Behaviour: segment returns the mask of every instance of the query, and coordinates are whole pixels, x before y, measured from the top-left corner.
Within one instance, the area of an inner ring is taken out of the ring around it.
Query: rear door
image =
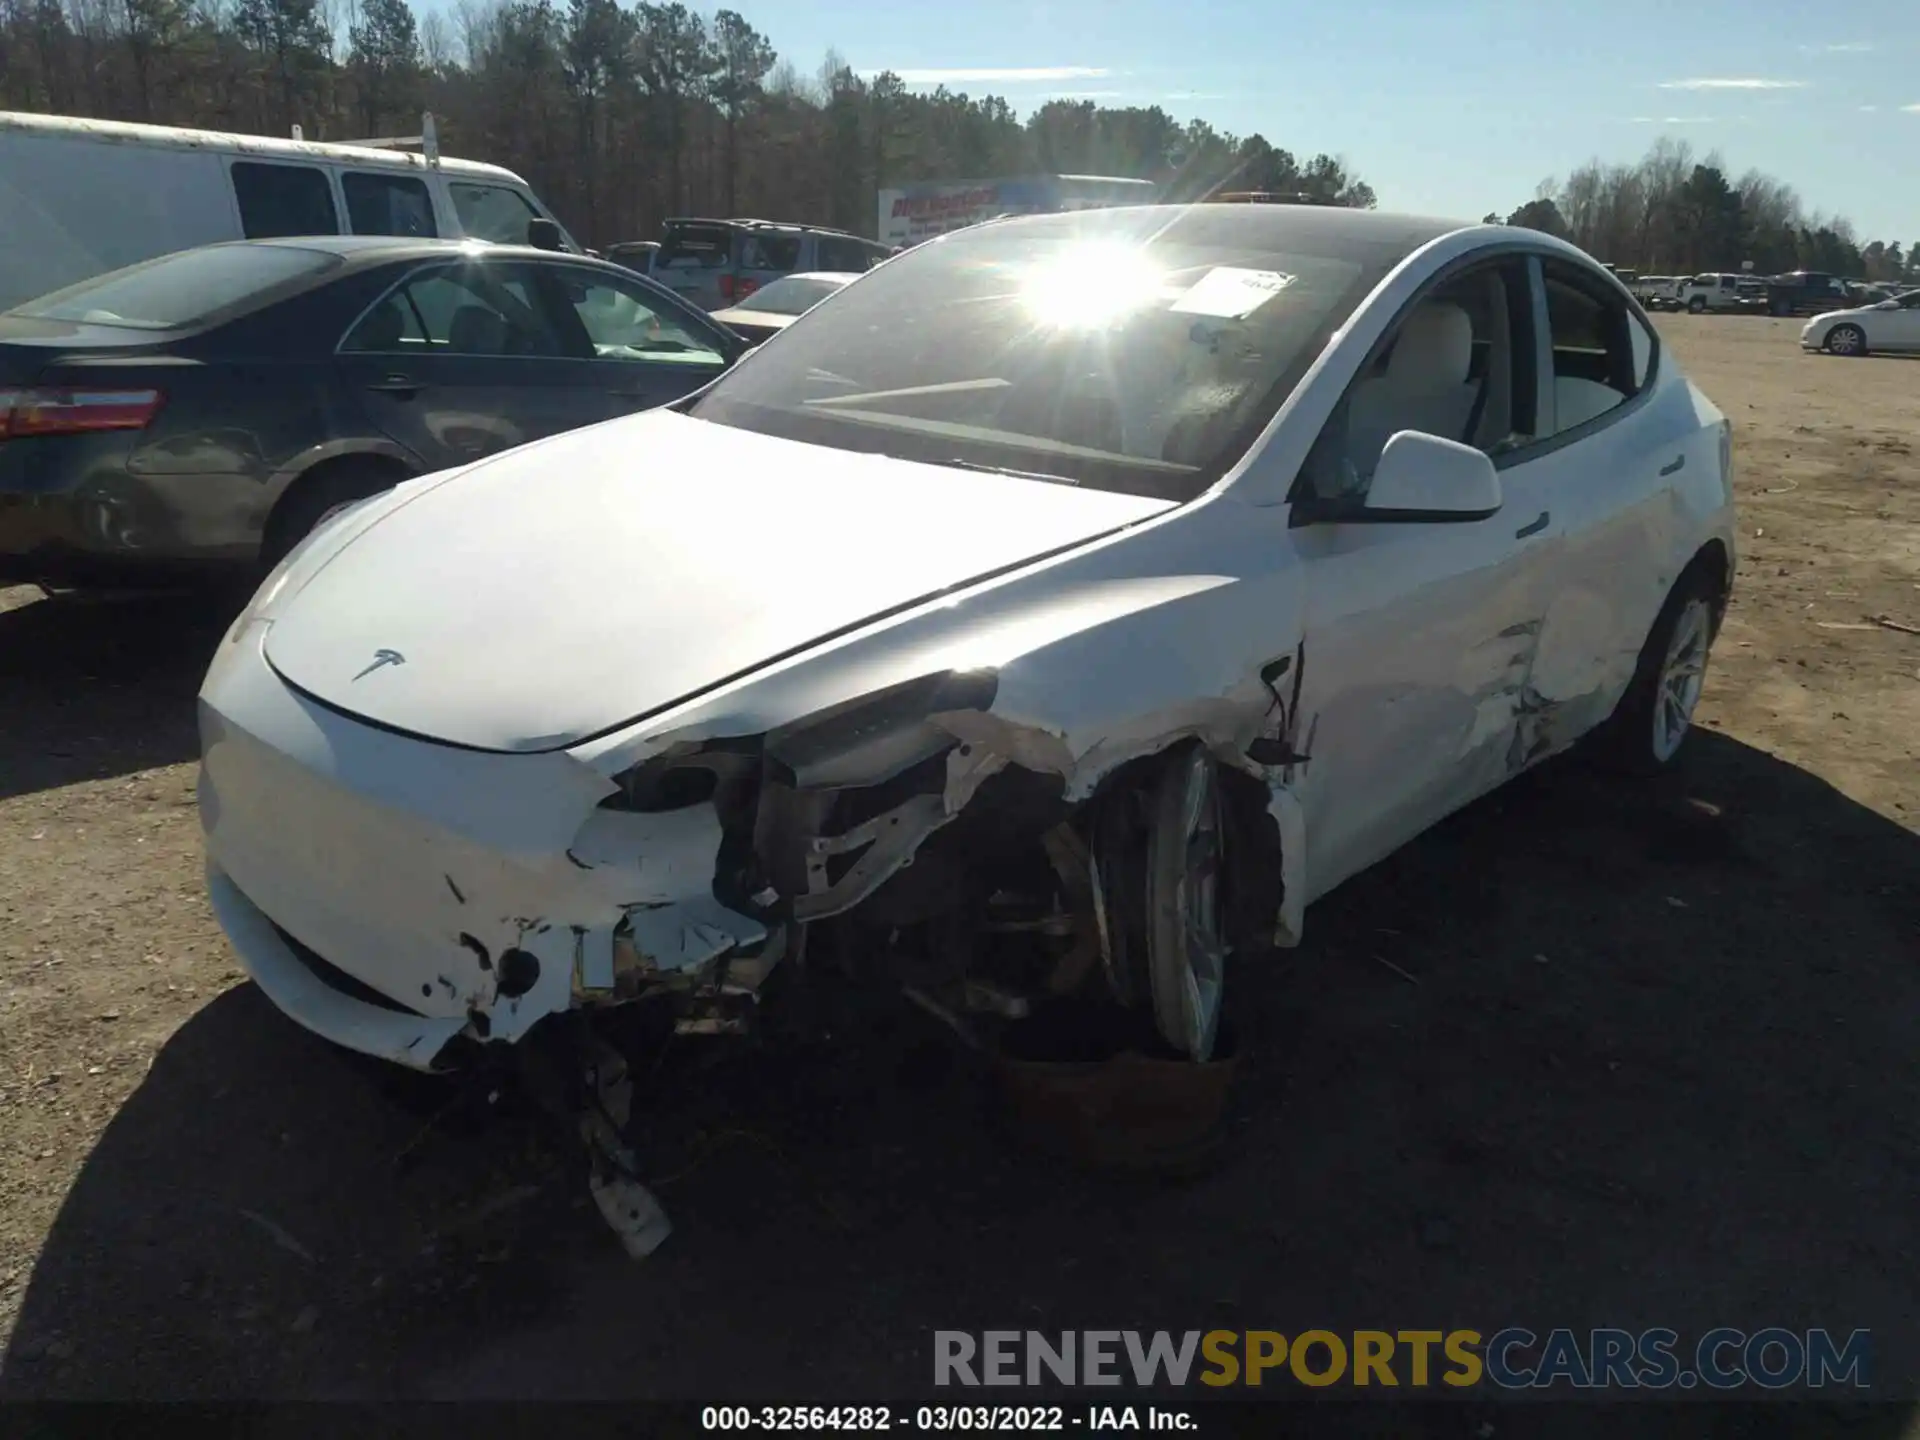
[[[728,295],[723,284],[721,297],[729,303],[736,303],[752,294],[756,290],[788,275],[807,268],[820,268],[806,264],[806,251],[814,238],[800,231],[764,230],[747,230],[741,236],[738,247],[737,279],[733,293]]]
[[[1868,319],[1869,347],[1879,349],[1909,351],[1920,350],[1920,289],[1889,302],[1900,308],[1883,311],[1876,310]]]
[[[474,260],[450,263],[434,262],[416,268],[379,300],[343,337],[337,357],[346,383],[381,430],[418,455],[429,470],[467,463],[497,451],[606,418],[598,371],[572,337],[578,330],[552,311],[531,262]]]
[[[720,222],[678,221],[667,224],[659,251],[655,254],[650,275],[689,303],[706,312],[722,308],[735,300],[737,227]]]
[[[551,307],[578,327],[579,340],[593,355],[587,373],[602,399],[602,416],[611,417],[659,406],[693,392],[724,371],[741,350],[739,342],[701,313],[641,282],[589,266],[557,264],[537,268]]]
[[[1661,356],[1656,335],[1604,281],[1582,265],[1547,255],[1536,272],[1547,339],[1539,434],[1518,453],[1541,514],[1551,515],[1552,565],[1543,579],[1544,608],[1528,685],[1534,707],[1528,749],[1557,749],[1607,717],[1628,679],[1673,575],[1670,560],[1678,543],[1672,491],[1683,468],[1712,465],[1718,450],[1708,442],[1683,391],[1659,389]]]

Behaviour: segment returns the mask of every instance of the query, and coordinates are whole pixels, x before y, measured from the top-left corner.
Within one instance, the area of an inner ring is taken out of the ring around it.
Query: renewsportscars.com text
[[[1267,1384],[1396,1388],[1466,1387],[1606,1389],[1870,1388],[1871,1348],[1868,1330],[1713,1329],[1688,1342],[1671,1329],[1532,1330],[1511,1326],[1486,1334],[1476,1330],[1240,1331],[935,1331],[936,1386],[1165,1386],[1260,1387]]]

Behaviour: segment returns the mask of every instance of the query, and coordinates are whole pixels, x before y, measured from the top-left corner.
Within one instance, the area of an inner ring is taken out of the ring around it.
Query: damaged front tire
[[[1198,1064],[1211,1060],[1219,1031],[1228,943],[1223,884],[1227,869],[1227,835],[1217,763],[1200,744],[1185,744],[1161,758],[1143,782],[1106,798],[1094,825],[1095,903],[1110,986],[1123,1005],[1152,1008],[1156,1028],[1167,1045]]]
[[[1225,868],[1225,835],[1216,762],[1196,743],[1175,752],[1161,771],[1155,793],[1147,853],[1148,957],[1156,1024],[1165,1040],[1198,1064],[1211,1060],[1218,1032],[1227,951],[1222,885]]]

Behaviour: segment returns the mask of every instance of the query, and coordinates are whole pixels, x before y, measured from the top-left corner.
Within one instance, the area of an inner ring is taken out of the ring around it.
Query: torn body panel
[[[246,649],[258,641],[244,636],[224,648],[202,692],[200,805],[213,888],[237,951],[265,992],[302,1023],[360,1049],[341,1027],[378,1033],[377,1053],[425,1069],[455,1033],[479,1040],[516,1040],[543,1017],[616,990],[620,943],[635,957],[629,968],[691,978],[722,955],[767,941],[766,924],[716,902],[711,887],[723,834],[710,804],[652,816],[601,809],[614,785],[565,753],[508,756],[440,747],[359,724],[286,688]],[[391,1054],[396,1024],[425,1038]],[[356,997],[358,986],[376,992],[385,1006]]]

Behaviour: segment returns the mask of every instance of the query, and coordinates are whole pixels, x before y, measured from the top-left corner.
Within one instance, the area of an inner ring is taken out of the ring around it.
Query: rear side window
[[[748,234],[742,241],[740,263],[742,269],[790,273],[799,267],[803,239],[800,235],[762,234]]]
[[[818,268],[823,271],[860,273],[870,267],[868,247],[856,240],[822,237],[818,242]]]
[[[93,278],[18,307],[17,313],[49,320],[161,330],[183,328],[220,313],[234,311],[280,287],[339,265],[339,258],[327,252],[286,245],[229,245],[183,251]]]
[[[501,244],[526,244],[528,221],[538,217],[538,213],[522,194],[506,187],[453,181],[448,187],[463,233],[467,237]]]
[[[1637,393],[1650,374],[1653,352],[1650,334],[1635,338],[1635,321],[1628,308],[1571,269],[1548,262],[1543,267],[1552,348],[1556,435],[1583,425],[1620,406]],[[1644,362],[1639,350],[1645,342]]]
[[[430,196],[425,183],[416,176],[347,172],[342,175],[342,186],[352,234],[435,237],[437,233]]]
[[[654,261],[655,269],[716,269],[725,267],[732,263],[734,232],[730,226],[701,224],[669,226]]]
[[[339,222],[328,176],[316,167],[236,160],[231,167],[231,177],[245,238],[256,239],[339,233]]]

